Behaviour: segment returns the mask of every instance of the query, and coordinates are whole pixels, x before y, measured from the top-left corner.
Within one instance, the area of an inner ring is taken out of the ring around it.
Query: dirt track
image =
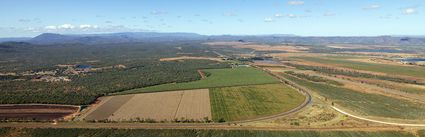
[[[392,126],[368,127],[364,126],[354,127],[341,127],[319,128],[296,128],[285,127],[287,128],[281,127],[257,127],[249,126],[227,125],[222,125],[200,124],[175,124],[153,123],[71,123],[73,124],[67,123],[56,123],[58,124],[48,123],[0,123],[0,127],[4,127],[27,128],[107,128],[130,129],[212,129],[235,130],[258,130],[281,131],[308,131],[313,130],[318,131],[316,130],[325,131],[390,131],[401,130],[401,128]]]
[[[204,73],[203,74],[202,70],[197,70],[197,71],[201,77],[201,79],[205,79],[206,77]]]
[[[358,119],[371,122],[383,124],[389,125],[411,127],[425,127],[425,124],[417,124],[401,123],[387,122],[383,121],[375,120],[370,119],[359,116],[354,115],[344,111],[336,107],[332,106],[332,108],[341,113],[348,116]]]

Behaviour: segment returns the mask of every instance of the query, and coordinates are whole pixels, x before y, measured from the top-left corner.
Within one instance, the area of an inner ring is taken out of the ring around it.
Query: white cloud
[[[264,22],[272,22],[276,21],[272,18],[268,17],[264,19]]]
[[[45,26],[44,28],[40,29],[37,30],[46,31],[61,31],[59,32],[68,31],[85,31],[90,30],[97,29],[100,27],[97,25],[83,24],[79,25],[67,24],[64,24],[60,25],[53,25]]]
[[[331,12],[327,12],[322,15],[324,16],[335,16],[336,14]]]
[[[90,29],[92,28],[95,29],[99,27],[96,25],[83,24],[78,27],[81,29]]]
[[[304,1],[289,1],[288,4],[289,5],[295,6],[304,5]]]
[[[73,29],[76,27],[74,25],[68,24],[64,24],[56,27],[59,29]]]
[[[409,7],[411,8],[406,8],[402,9],[402,13],[406,15],[416,14],[417,12],[416,8]]]
[[[32,21],[29,19],[19,19],[18,21],[22,23],[28,23]]]
[[[155,10],[153,11],[149,14],[156,15],[160,15],[167,14],[167,12],[158,10]]]
[[[298,16],[294,14],[287,14],[287,17],[292,18],[297,18]]]
[[[229,17],[237,16],[234,12],[226,12],[221,15]]]
[[[45,26],[44,28],[47,30],[56,30],[58,28],[55,26]]]
[[[381,8],[381,5],[375,4],[371,4],[373,5],[369,5],[363,8],[365,10],[370,10],[377,9]]]
[[[276,13],[275,16],[276,17],[278,18],[283,17],[283,14],[279,13]]]
[[[124,32],[133,32],[150,31],[144,29],[138,28],[135,26],[130,27],[119,25],[113,25],[101,26],[90,24],[81,24],[77,25],[73,24],[63,24],[61,25],[51,25],[43,27],[29,28],[28,28],[23,31],[38,32],[48,32],[53,33],[74,34],[80,34],[101,33],[105,33]],[[165,25],[167,24],[163,24],[161,25]]]
[[[86,24],[82,24],[84,25],[80,25],[79,28],[84,29],[91,28],[93,26]]]

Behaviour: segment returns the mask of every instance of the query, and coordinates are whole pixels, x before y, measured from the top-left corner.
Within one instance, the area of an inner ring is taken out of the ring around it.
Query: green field
[[[234,121],[248,119],[275,114],[287,111],[296,107],[301,104],[305,100],[305,96],[291,88],[281,84],[268,84],[266,85],[259,85],[243,86],[235,87],[213,88],[210,90],[210,94],[212,111],[212,116],[214,121],[220,121],[220,119],[227,121]]]
[[[333,86],[325,84],[311,82],[290,76],[286,74],[282,74],[283,76],[292,81],[310,89],[331,100],[337,104],[366,116],[377,116],[394,118],[409,119],[424,119],[425,115],[425,108],[424,104],[416,103],[385,96],[376,94],[371,94],[363,93],[340,87]]]
[[[392,75],[404,75],[416,77],[425,77],[425,70],[423,67],[405,66],[400,66],[384,64],[373,63],[359,62],[347,60],[345,58],[339,59],[335,57],[331,58],[317,57],[295,57],[295,58],[313,62],[321,63],[323,64],[336,65],[342,67],[360,70],[378,72],[384,73]]]
[[[130,137],[188,137],[293,137],[297,136],[306,137],[415,137],[412,133],[407,132],[387,131],[377,131],[373,132],[359,131],[294,131],[271,131],[249,130],[205,130],[183,129],[85,129],[80,128],[76,129],[0,129],[0,131],[6,131],[4,134],[0,132],[0,136],[11,136],[34,137],[78,137],[119,137],[123,136]]]
[[[254,68],[246,67],[240,67],[232,69],[208,69],[203,71],[210,74],[207,78],[197,81],[190,82],[184,83],[176,83],[164,84],[155,86],[125,91],[118,94],[138,93],[149,92],[167,91],[176,90],[190,89],[209,88],[220,87],[237,86],[257,84],[261,84],[278,83],[279,81],[275,78],[262,71],[258,70]]]

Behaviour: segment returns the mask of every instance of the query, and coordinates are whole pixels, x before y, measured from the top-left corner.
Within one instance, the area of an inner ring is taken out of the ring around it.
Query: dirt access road
[[[384,124],[389,125],[399,126],[410,127],[425,127],[425,124],[416,124],[400,123],[388,122],[376,120],[369,119],[364,117],[354,115],[344,111],[334,106],[330,106],[334,109],[340,113],[341,113],[348,116],[358,119],[371,122],[376,123]]]

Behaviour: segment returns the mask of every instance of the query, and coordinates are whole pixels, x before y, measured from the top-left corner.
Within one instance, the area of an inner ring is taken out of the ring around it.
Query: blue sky
[[[298,0],[168,0],[0,0],[0,37],[10,37],[33,36],[46,32],[67,34],[123,32],[137,31],[174,32],[191,32],[210,35],[229,34],[240,34],[244,35],[259,34],[292,34],[306,36],[365,36],[388,35],[425,35],[425,0],[419,0]]]

